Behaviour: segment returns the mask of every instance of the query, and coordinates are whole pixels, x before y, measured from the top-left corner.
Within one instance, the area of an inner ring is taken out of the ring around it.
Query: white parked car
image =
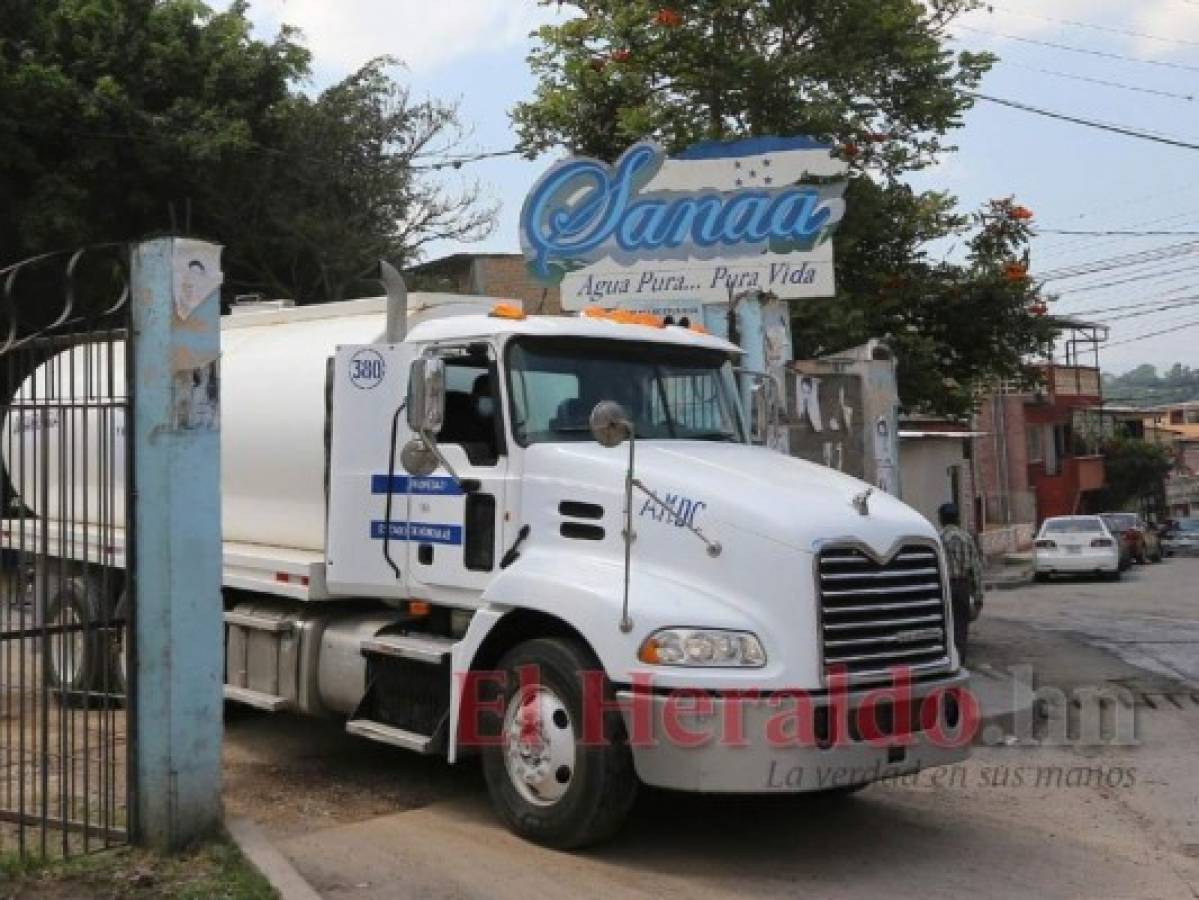
[[[1055,574],[1101,574],[1113,580],[1120,578],[1120,550],[1118,541],[1099,516],[1066,516],[1049,518],[1044,522],[1034,543],[1035,553],[1035,573],[1037,580],[1043,581]]]

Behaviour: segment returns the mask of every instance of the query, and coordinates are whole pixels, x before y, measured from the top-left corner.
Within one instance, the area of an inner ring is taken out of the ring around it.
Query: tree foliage
[[[1102,448],[1107,482],[1100,499],[1103,509],[1124,509],[1136,504],[1155,509],[1164,509],[1164,480],[1173,467],[1173,461],[1168,450],[1164,446],[1133,438],[1118,438],[1106,441]]]
[[[916,192],[903,179],[904,174],[926,167],[954,148],[946,140],[972,102],[969,94],[995,59],[987,54],[949,52],[943,30],[956,15],[980,5],[978,0],[588,0],[574,0],[575,16],[541,29],[529,62],[538,81],[533,97],[513,112],[523,148],[532,152],[555,146],[612,161],[634,141],[651,136],[675,152],[699,140],[802,133],[828,140],[851,166],[847,213],[836,238],[838,297],[801,304],[795,322],[797,352],[804,354],[841,349],[872,337],[888,336],[902,357],[901,391],[906,406],[956,414],[969,412],[978,388],[1000,378],[1028,380],[1036,376],[1023,360],[1050,341],[1053,329],[1027,272],[1028,211],[1009,200],[995,201],[972,217],[956,213],[954,198],[943,192]],[[958,265],[929,258],[929,243],[959,234],[969,247],[968,259]]]
[[[1149,364],[1143,364],[1121,375],[1104,374],[1104,392],[1106,397],[1115,403],[1142,405],[1155,405],[1199,400],[1199,370],[1180,363],[1176,363],[1160,374],[1156,366]]]
[[[414,161],[451,149],[461,135],[453,105],[415,100],[386,74],[387,59],[374,61],[314,98],[298,89],[310,77],[310,56],[294,30],[285,27],[269,42],[253,38],[244,0],[216,13],[197,0],[0,0],[0,255],[6,262],[50,249],[184,231],[225,244],[226,281],[232,291],[292,296],[302,301],[343,297],[374,258],[409,261],[424,242],[439,236],[474,238],[489,229],[494,211],[478,204],[474,191],[448,195],[415,168]]]

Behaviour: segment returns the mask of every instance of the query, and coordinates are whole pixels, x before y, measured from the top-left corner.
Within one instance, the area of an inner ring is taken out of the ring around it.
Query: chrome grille
[[[890,561],[881,564],[861,550],[850,547],[825,548],[818,555],[818,568],[823,656],[826,673],[837,669],[845,672],[853,679],[886,674],[903,665],[917,672],[945,668],[949,661],[945,606],[939,562],[935,550],[921,544],[905,545]]]

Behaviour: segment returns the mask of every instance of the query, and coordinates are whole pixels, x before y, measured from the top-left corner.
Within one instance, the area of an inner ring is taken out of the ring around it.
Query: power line
[[[1181,300],[1199,299],[1199,294],[1179,297],[1179,292],[1189,288],[1181,288],[1164,294],[1160,294],[1142,302],[1127,304],[1121,304],[1099,307],[1089,307],[1071,311],[1066,315],[1086,315],[1141,308],[1160,305],[1163,300],[1169,303]]]
[[[1042,249],[1039,240],[1036,253],[1039,260],[1082,252],[1093,252],[1096,248],[1122,243],[1120,239],[1113,240],[1091,241],[1085,237],[1059,238],[1058,242],[1049,244],[1047,249]],[[1160,192],[1129,199],[1120,204],[1094,208],[1066,218],[1067,222],[1090,218],[1111,209],[1126,209],[1130,203],[1136,204],[1169,196],[1173,198],[1199,190],[1199,185],[1193,185],[1189,188]],[[1190,226],[1196,224],[1194,208],[1184,212],[1135,220],[1128,223],[1123,227],[1158,225],[1165,222],[1176,222],[1181,219],[1188,221],[1181,222],[1179,226]],[[1052,241],[1057,240],[1057,235],[1045,236],[1040,237]]]
[[[1029,113],[1087,127],[1186,149],[1199,150],[1199,144],[1173,137],[1152,132],[1056,112],[1020,102],[979,93],[967,91],[968,96]]]
[[[1190,265],[1179,268],[1163,270],[1156,273],[1140,273],[1124,278],[1102,282],[1090,283],[1059,291],[1058,294],[1077,294],[1110,289],[1122,285],[1135,283],[1143,285],[1147,283],[1191,272],[1199,271],[1199,265]]]
[[[1170,312],[1199,305],[1199,300],[1192,299],[1171,304],[1167,304],[1153,309],[1144,309],[1113,316],[1100,320],[1102,324],[1108,324],[1119,321]]]
[[[1147,250],[1085,261],[1045,271],[1039,271],[1034,273],[1037,278],[1043,281],[1055,280],[1092,274],[1104,271],[1188,255],[1199,248],[1199,241],[1183,241]]]
[[[1025,65],[1007,60],[999,60],[1004,65],[1025,70],[1062,78],[1129,91],[1192,102],[1196,99],[1193,95],[1174,92],[1102,79],[1050,69]]]
[[[412,166],[413,170],[435,171],[449,168],[460,169],[463,165],[495,158],[518,155],[522,155],[524,151],[515,148],[506,150],[484,151],[479,153],[447,158],[436,163],[417,165]]]
[[[1175,236],[1199,236],[1199,230],[1152,230],[1142,231],[1132,230],[1066,229],[1036,228],[1036,235],[1065,235],[1088,236],[1114,236],[1137,237]]]
[[[1194,319],[1183,324],[1135,336],[1118,341],[1107,343],[1103,345],[1104,349],[1129,344],[1156,337],[1195,327],[1199,327],[1199,319]]]
[[[961,30],[1031,45],[1044,47],[1073,53],[1140,64],[1194,72],[1199,72],[1199,66],[1132,56],[1113,52],[1075,46],[983,29],[959,23],[953,27]]]
[[[1065,19],[1019,10],[1013,10],[992,4],[988,4],[986,8],[988,12],[998,9],[1002,12],[1013,15],[1079,28],[1094,30],[1102,32],[1187,46],[1199,46],[1199,42],[1180,38],[1168,37],[1077,20]]]
[[[4,116],[0,118],[0,125],[31,130],[52,131],[56,134],[68,134],[80,137],[107,140],[135,142],[146,144],[159,144],[168,139],[185,139],[195,136],[193,131],[164,129],[159,124],[149,120],[145,123],[150,131],[142,133],[131,130],[118,131],[87,129],[67,126],[51,125],[47,123]],[[430,163],[413,163],[408,167],[415,171],[434,171],[446,168],[459,168],[463,165],[491,158],[521,154],[523,150],[513,149],[480,152],[455,156],[447,155],[438,161]],[[306,161],[322,165],[329,165],[330,158],[268,146],[252,139],[241,138],[236,149],[246,152],[278,158]],[[418,154],[413,159],[421,158]]]

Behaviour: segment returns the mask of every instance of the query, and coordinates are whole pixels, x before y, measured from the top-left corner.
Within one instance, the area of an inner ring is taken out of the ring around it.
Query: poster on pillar
[[[546,285],[560,285],[563,309],[577,311],[591,306],[644,308],[648,305],[720,303],[749,292],[769,294],[784,300],[831,296],[835,293],[832,235],[845,213],[846,164],[832,155],[830,146],[806,137],[769,138],[700,143],[672,157],[651,140],[633,145],[612,165],[591,158],[568,158],[552,166],[534,186],[525,200],[520,219],[521,245],[531,275]]]

